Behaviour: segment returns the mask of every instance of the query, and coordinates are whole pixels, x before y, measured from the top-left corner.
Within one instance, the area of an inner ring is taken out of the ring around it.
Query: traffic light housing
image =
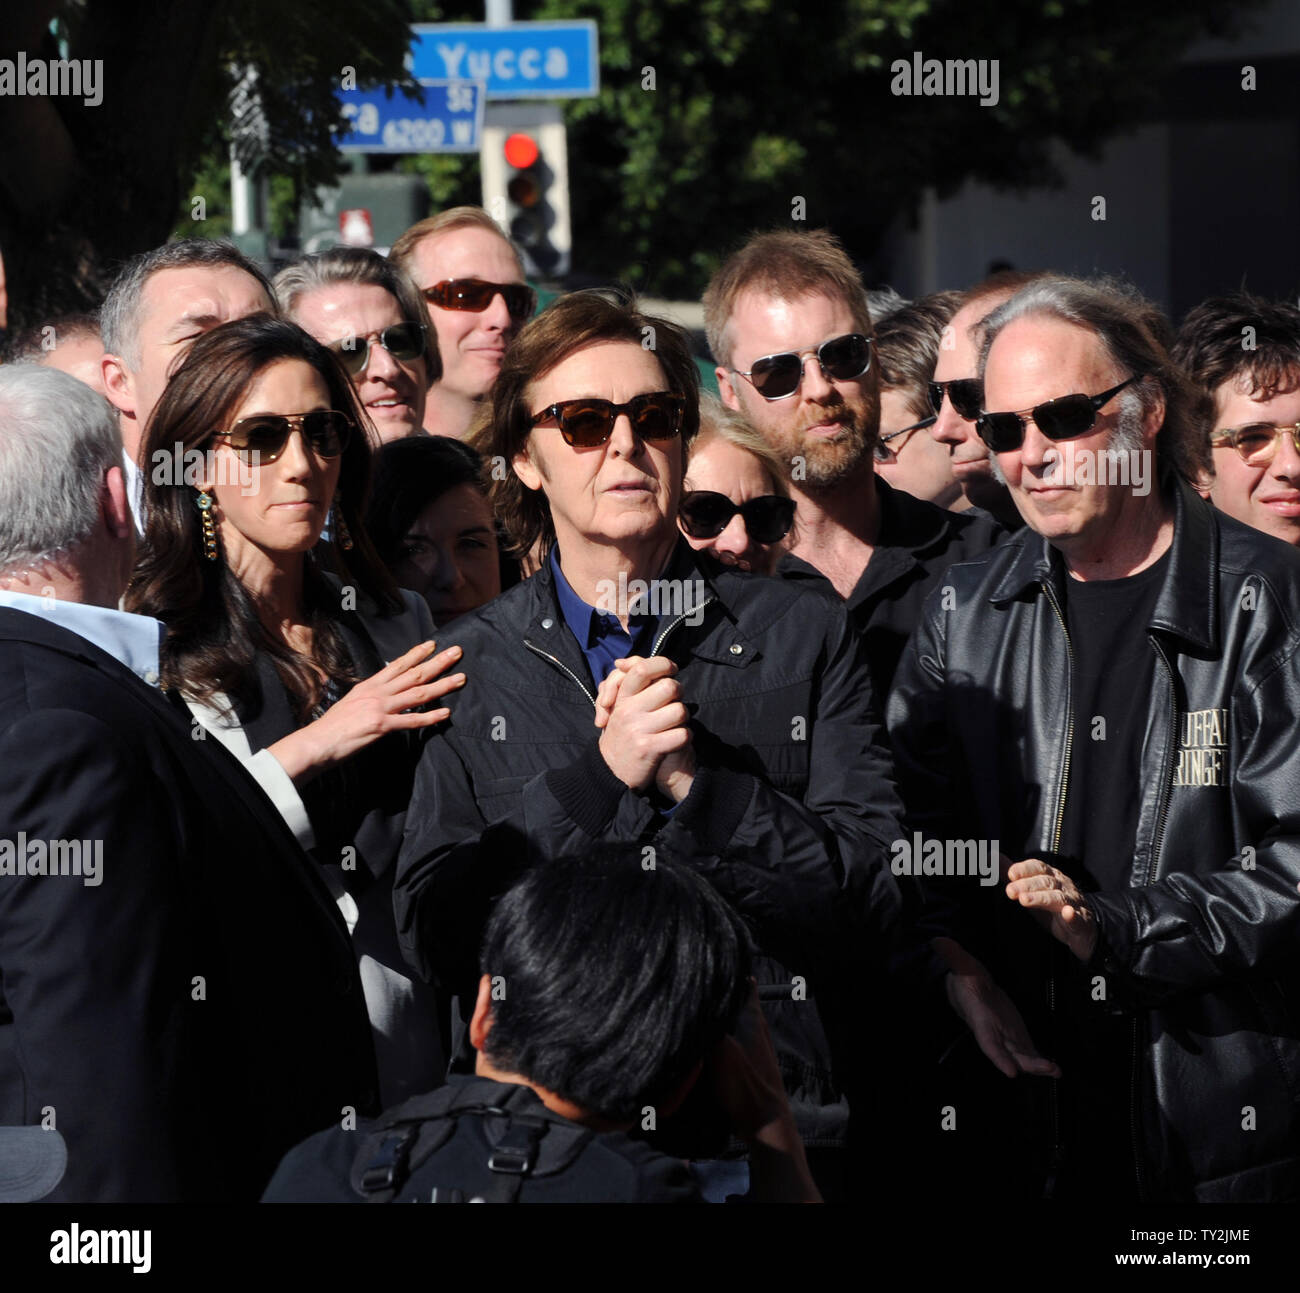
[[[561,257],[548,236],[555,217],[549,201],[554,172],[547,162],[537,140],[527,132],[514,132],[505,139],[503,149],[507,178],[506,187],[508,228],[511,237],[542,274],[553,274]]]

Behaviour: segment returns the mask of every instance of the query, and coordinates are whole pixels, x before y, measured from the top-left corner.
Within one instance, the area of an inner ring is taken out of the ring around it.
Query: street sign
[[[423,106],[413,95],[379,88],[368,90],[341,90],[337,93],[352,128],[340,138],[338,146],[342,152],[386,153],[471,153],[479,151],[485,97],[482,83],[473,80],[418,78],[426,96]]]
[[[415,77],[469,78],[486,82],[488,99],[594,97],[599,91],[599,74],[597,28],[593,20],[559,22],[519,22],[503,28],[472,23],[412,24],[412,69]]]

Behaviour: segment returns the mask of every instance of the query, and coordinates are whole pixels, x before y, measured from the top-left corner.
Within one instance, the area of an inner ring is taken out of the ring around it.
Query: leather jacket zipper
[[[652,656],[657,656],[668,636],[682,623],[693,615],[701,612],[716,600],[716,596],[710,595],[689,611],[678,616],[660,632],[652,647]]]
[[[1042,586],[1061,626],[1067,649],[1068,670],[1067,675],[1067,727],[1061,786],[1051,843],[1051,849],[1054,855],[1059,852],[1072,758],[1074,730],[1073,697],[1074,655],[1066,621],[1050,582],[1042,580]],[[1049,1097],[1052,1142],[1048,1184],[1048,1195],[1054,1192],[1056,1177],[1063,1159],[1060,1132],[1059,1089],[1057,1079],[1052,1079]],[[1053,1034],[1055,1034],[1055,974],[1050,972],[1048,984],[1048,1002]]]
[[[535,653],[553,664],[573,680],[581,689],[596,709],[596,697],[575,673],[554,656],[546,652],[525,637],[524,645]]]

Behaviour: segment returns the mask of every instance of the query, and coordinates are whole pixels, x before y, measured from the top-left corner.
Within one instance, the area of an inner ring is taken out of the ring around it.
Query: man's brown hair
[[[945,329],[962,304],[962,295],[954,290],[926,295],[888,314],[877,327],[875,348],[882,390],[900,390],[906,395],[909,411],[919,420],[932,415],[928,385],[933,376]]]
[[[422,220],[404,231],[392,245],[388,258],[408,273],[414,275],[413,257],[416,247],[427,238],[465,228],[479,228],[500,238],[509,248],[519,268],[521,279],[525,274],[520,254],[508,236],[484,208],[470,205],[454,207]],[[422,287],[432,285],[416,285]]]
[[[703,297],[707,339],[714,358],[720,366],[731,367],[732,351],[727,326],[740,296],[746,291],[756,291],[791,301],[814,293],[845,301],[850,310],[856,330],[870,337],[872,330],[865,290],[860,275],[837,239],[826,229],[803,232],[781,230],[757,234],[734,252],[713,276]]]
[[[624,342],[652,351],[663,371],[667,389],[686,398],[680,435],[685,449],[695,437],[699,424],[699,374],[684,331],[666,319],[642,314],[633,303],[619,303],[596,291],[581,291],[565,295],[523,327],[507,352],[492,391],[490,420],[473,436],[473,443],[489,464],[491,477],[489,500],[508,537],[510,556],[525,556],[540,539],[543,557],[556,539],[549,506],[544,491],[527,489],[514,470],[513,459],[523,449],[533,429],[532,389],[535,383],[576,352],[602,342]]]

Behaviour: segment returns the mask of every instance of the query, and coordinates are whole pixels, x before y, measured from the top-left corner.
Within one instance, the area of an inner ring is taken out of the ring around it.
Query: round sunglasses
[[[1114,387],[1096,395],[1072,394],[1044,402],[1026,410],[989,413],[983,411],[975,421],[977,432],[992,451],[998,453],[1016,451],[1022,446],[1027,422],[1030,417],[1043,435],[1051,441],[1069,440],[1085,434],[1095,425],[1097,414],[1110,399],[1134,382],[1141,380],[1143,374],[1137,374]]]
[[[1248,466],[1263,467],[1269,465],[1276,455],[1285,436],[1289,433],[1297,454],[1300,454],[1300,423],[1286,424],[1253,423],[1236,428],[1229,428],[1213,432],[1210,442],[1213,447],[1232,447]]]
[[[723,532],[738,512],[741,516],[750,539],[761,544],[773,544],[786,537],[792,526],[797,505],[793,499],[772,495],[759,496],[738,504],[722,493],[704,490],[684,492],[679,503],[679,517],[683,531],[691,538],[699,540],[715,539]]]
[[[669,440],[679,434],[685,407],[685,397],[669,392],[653,392],[639,395],[622,404],[595,397],[566,400],[553,403],[532,416],[531,425],[535,427],[548,418],[555,418],[564,439],[570,446],[583,449],[598,447],[609,440],[618,416],[626,413],[636,435],[643,440]]]
[[[429,303],[444,309],[473,312],[483,312],[489,307],[494,296],[500,294],[512,319],[521,323],[532,317],[537,305],[537,292],[527,284],[503,284],[471,278],[456,280],[445,280],[423,290],[423,295]]]
[[[869,368],[871,356],[871,339],[861,334],[853,333],[830,339],[815,349],[802,352],[783,352],[766,356],[756,360],[749,371],[731,370],[747,379],[765,400],[773,401],[789,397],[798,390],[803,380],[805,355],[815,355],[826,380],[849,381],[862,376]]]
[[[395,359],[401,361],[412,361],[423,356],[425,349],[424,324],[412,322],[403,322],[388,326],[377,334],[377,341]],[[355,378],[365,371],[369,361],[371,342],[370,337],[350,336],[330,343],[328,348],[338,355],[349,376]]]
[[[299,429],[307,446],[321,458],[333,458],[340,454],[347,443],[352,429],[352,423],[346,414],[335,410],[316,410],[311,412],[289,415],[261,414],[238,420],[228,432],[215,434],[214,439],[224,440],[240,458],[254,466],[274,463],[283,454],[293,429]]]

